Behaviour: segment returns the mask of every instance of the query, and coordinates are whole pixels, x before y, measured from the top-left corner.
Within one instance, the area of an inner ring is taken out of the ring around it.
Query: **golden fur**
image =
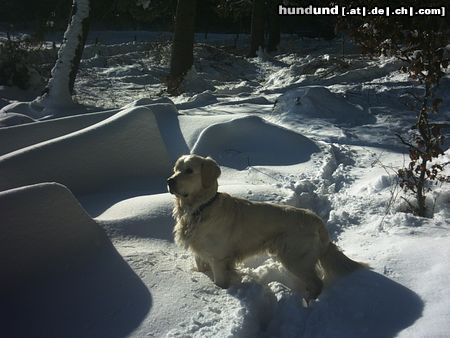
[[[318,273],[319,269],[324,277],[328,278],[349,273],[363,266],[347,257],[330,241],[328,233],[322,220],[310,210],[281,205],[252,202],[231,196],[225,193],[217,193],[218,185],[217,180],[220,175],[220,168],[213,159],[192,155],[185,155],[178,159],[174,168],[174,173],[168,180],[169,191],[177,197],[173,215],[176,221],[174,233],[176,243],[193,252],[198,270],[203,272],[211,269],[214,283],[223,288],[228,288],[230,281],[230,277],[236,262],[253,255],[267,251],[277,256],[281,263],[304,284],[308,299],[314,299],[321,293],[323,283]]]

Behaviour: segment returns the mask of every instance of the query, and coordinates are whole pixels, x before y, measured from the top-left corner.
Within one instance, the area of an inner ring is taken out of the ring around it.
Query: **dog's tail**
[[[325,283],[328,283],[333,280],[339,277],[347,275],[359,269],[364,268],[370,268],[367,264],[354,261],[348,257],[334,244],[330,242],[326,250],[319,260],[320,264],[319,268],[322,272]]]

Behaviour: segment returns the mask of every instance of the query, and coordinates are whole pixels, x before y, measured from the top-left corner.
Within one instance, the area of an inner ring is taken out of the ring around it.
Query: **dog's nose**
[[[175,181],[174,178],[168,178],[167,180],[167,184],[171,189],[173,186]]]
[[[173,178],[168,178],[167,180],[167,184],[169,193],[173,194],[175,190],[174,191],[175,187],[175,179]]]

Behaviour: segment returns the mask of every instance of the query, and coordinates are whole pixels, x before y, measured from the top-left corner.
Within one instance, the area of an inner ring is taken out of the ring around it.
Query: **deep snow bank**
[[[229,121],[212,125],[205,129],[200,135],[192,150],[193,153],[205,156],[211,156],[222,165],[238,169],[242,169],[252,165],[286,165],[295,164],[308,161],[312,153],[320,151],[318,147],[314,142],[302,135],[276,125],[267,122],[263,119],[257,116],[247,116]]]
[[[97,123],[117,113],[117,109],[116,111],[110,111],[95,113],[78,115],[67,117],[25,124],[26,125],[18,125],[2,128],[0,128],[0,155],[2,155],[22,148],[58,137],[80,130]],[[4,115],[6,119],[16,115],[9,113]]]
[[[149,291],[113,247],[103,231],[86,213],[71,193],[62,185],[51,183],[44,183],[0,192],[0,252],[2,272],[0,283],[0,318],[1,336],[9,337],[122,337],[130,333],[142,320],[150,309],[151,299]]]
[[[306,118],[313,118],[328,119],[336,123],[355,126],[356,125],[366,124],[375,122],[375,118],[360,108],[348,102],[343,98],[329,91],[327,88],[319,86],[310,86],[297,88],[286,92],[278,98],[274,108],[273,113],[288,119],[291,118],[299,119]]]
[[[26,115],[21,114],[17,113],[1,114],[0,112],[0,128],[23,124],[31,123],[36,121],[36,120]]]
[[[140,196],[136,196],[129,198],[124,198],[108,207],[104,210],[94,219],[106,229],[109,236],[118,237],[122,236],[160,239],[169,241],[173,241],[173,234],[172,234],[174,222],[172,215],[173,203],[174,197],[168,193],[159,194]]]
[[[48,181],[53,181],[61,183],[69,187],[73,192],[91,191],[118,183],[121,184],[130,179],[157,177],[165,177],[171,168],[172,160],[169,154],[156,117],[153,111],[163,112],[167,115],[166,119],[171,116],[176,117],[177,112],[173,105],[162,104],[145,107],[139,107],[127,109],[103,121],[82,130],[12,152],[0,157],[0,190],[9,189],[25,185]],[[165,140],[172,140],[166,135]]]
[[[73,196],[64,186],[54,183],[42,183],[38,184],[0,192],[0,212],[1,216],[0,231],[0,255],[2,262],[2,278],[0,282],[15,285],[17,280],[33,274],[40,274],[62,262],[69,263],[73,260],[81,260],[83,255],[88,255],[90,251],[94,250],[107,239],[96,223],[87,215]],[[77,257],[77,253],[84,254]]]
[[[208,90],[201,93],[194,95],[187,101],[183,103],[177,104],[177,108],[180,110],[183,110],[196,108],[213,104],[218,102],[217,97],[209,90]]]

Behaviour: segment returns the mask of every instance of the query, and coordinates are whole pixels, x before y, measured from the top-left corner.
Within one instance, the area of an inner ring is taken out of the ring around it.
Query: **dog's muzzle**
[[[175,187],[176,183],[174,178],[171,178],[167,179],[167,185],[169,193],[173,194],[177,193],[175,191]]]

